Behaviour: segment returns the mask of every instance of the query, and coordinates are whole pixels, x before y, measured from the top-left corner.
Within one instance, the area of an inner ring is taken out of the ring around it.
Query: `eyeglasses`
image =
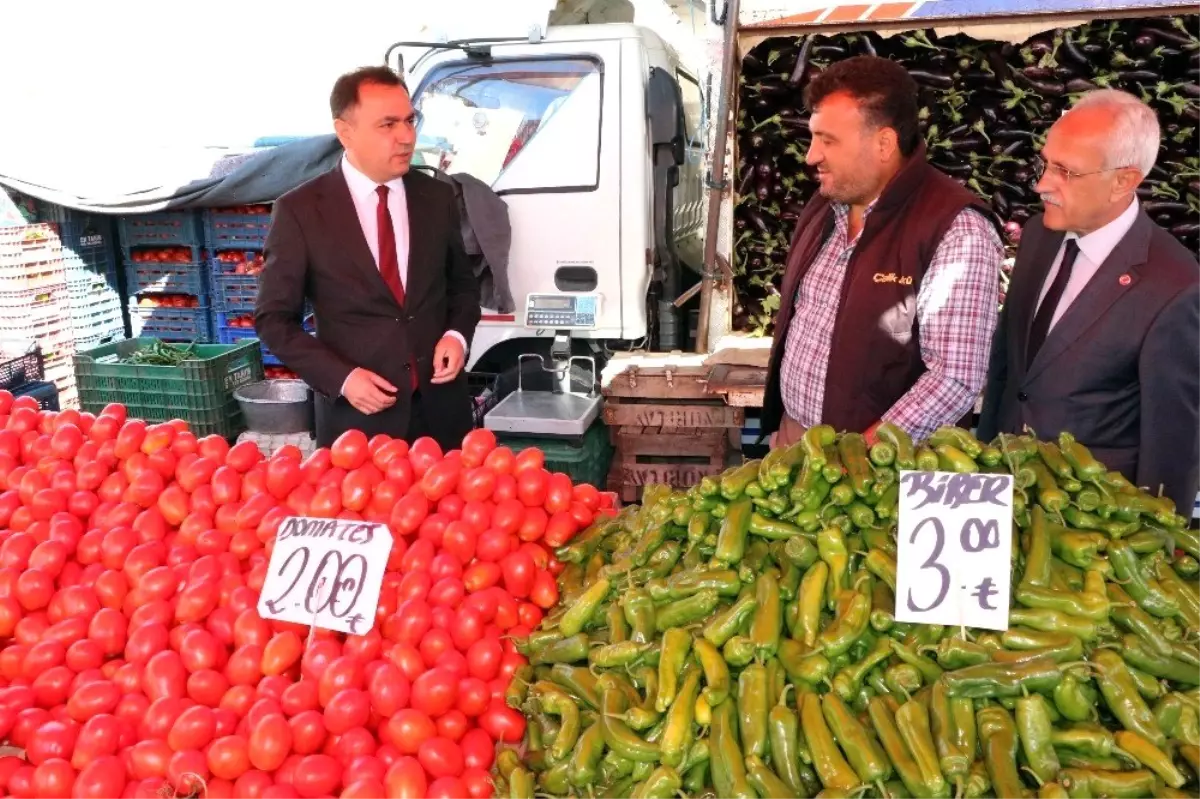
[[[1068,183],[1073,178],[1079,178],[1129,168],[1128,165],[1085,172],[1074,172],[1058,164],[1048,163],[1040,157],[1035,157],[1032,164],[1035,180],[1041,180],[1046,172],[1050,171],[1052,175]]]

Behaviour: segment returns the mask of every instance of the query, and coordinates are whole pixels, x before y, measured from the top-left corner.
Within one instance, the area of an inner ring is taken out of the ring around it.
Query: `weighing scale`
[[[589,356],[571,356],[560,370],[545,367],[544,358],[539,354],[522,354],[518,360],[518,388],[498,403],[484,418],[484,427],[497,432],[563,437],[581,437],[600,414],[601,396],[595,391],[596,377],[595,359]],[[523,363],[528,359],[536,359],[544,371],[555,375],[559,383],[554,391],[523,390]],[[576,361],[585,362],[590,370],[589,392],[585,394],[570,390],[570,368]]]
[[[571,356],[561,361],[559,368],[547,368],[541,354],[522,354],[518,360],[518,388],[498,403],[484,418],[484,426],[496,432],[563,437],[581,437],[600,414],[601,398],[596,389],[597,373],[595,359],[589,356]],[[527,300],[526,327],[553,328],[557,330],[594,327],[600,298],[595,294],[557,295],[530,295]],[[523,385],[523,364],[530,359],[537,359],[543,372],[554,374],[557,383],[552,391],[524,390]],[[590,374],[587,393],[572,390],[570,375],[571,367],[577,361],[587,364]]]

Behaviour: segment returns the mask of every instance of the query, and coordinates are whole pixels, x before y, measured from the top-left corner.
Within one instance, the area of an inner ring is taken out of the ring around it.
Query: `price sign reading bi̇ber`
[[[897,587],[895,602],[895,619],[902,622],[976,627],[995,630],[1007,630],[1011,587],[1011,540],[1013,479],[1010,475],[902,471],[898,525]]]
[[[259,598],[258,611],[263,618],[280,620],[362,635],[373,627],[385,568],[392,545],[392,537],[386,525],[346,520],[290,517],[280,524],[266,579]]]

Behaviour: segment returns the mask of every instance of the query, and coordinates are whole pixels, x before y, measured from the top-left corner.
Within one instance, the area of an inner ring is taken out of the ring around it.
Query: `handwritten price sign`
[[[258,605],[258,612],[263,618],[280,620],[356,634],[364,634],[372,628],[386,565],[392,544],[392,537],[386,525],[345,520],[290,517],[281,523]]]
[[[1013,482],[1011,475],[902,472],[898,524],[897,588],[895,614],[896,621],[1007,630],[1011,585],[1012,504]]]

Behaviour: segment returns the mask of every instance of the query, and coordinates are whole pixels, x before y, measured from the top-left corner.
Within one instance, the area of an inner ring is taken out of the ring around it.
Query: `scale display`
[[[599,296],[595,294],[529,294],[527,300],[525,326],[535,328],[595,328],[598,308]]]

